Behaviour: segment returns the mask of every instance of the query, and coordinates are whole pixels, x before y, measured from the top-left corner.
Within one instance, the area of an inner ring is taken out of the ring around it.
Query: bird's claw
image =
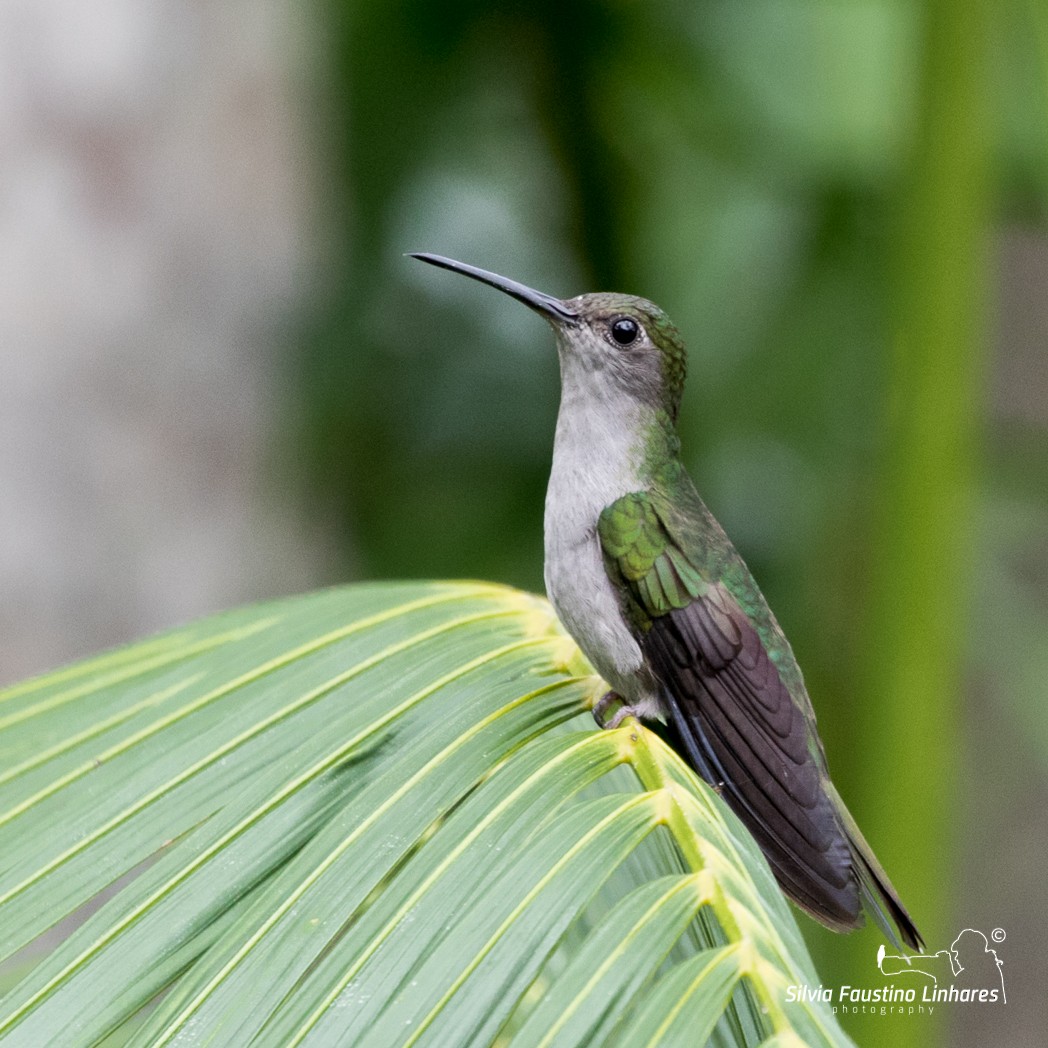
[[[626,704],[624,699],[616,692],[609,690],[594,705],[592,711],[595,720],[599,727],[606,730],[616,729],[628,716],[637,716],[638,712],[634,707]],[[616,702],[623,704],[609,720],[604,720],[607,709]]]
[[[592,706],[592,713],[595,721],[599,727],[603,728],[607,727],[605,720],[605,716],[609,707],[615,703],[622,701],[621,697],[613,690],[609,690]]]

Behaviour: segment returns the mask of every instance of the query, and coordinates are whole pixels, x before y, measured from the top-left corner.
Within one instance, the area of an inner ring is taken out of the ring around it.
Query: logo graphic
[[[984,932],[966,927],[956,937],[949,948],[932,954],[902,955],[887,954],[883,943],[877,952],[877,964],[882,975],[891,977],[902,976],[923,981],[921,999],[929,1002],[950,1001],[1006,1001],[1003,973],[1003,964]],[[993,931],[990,938],[997,944],[1005,939],[1004,930],[998,928]]]
[[[993,946],[1004,942],[1007,933],[1001,928],[994,928],[988,936],[978,929],[964,928],[947,948],[932,954],[889,954],[882,943],[875,957],[880,978],[875,986],[822,986],[792,985],[785,988],[785,1003],[821,1001],[831,1005],[833,1013],[883,1015],[931,1015],[940,1004],[961,1003],[1006,1003],[1002,961]]]

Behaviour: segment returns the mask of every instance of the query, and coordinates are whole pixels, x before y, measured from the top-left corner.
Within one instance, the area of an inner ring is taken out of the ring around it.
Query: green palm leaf
[[[0,1041],[6,1046],[138,1044],[423,1046],[752,1043],[847,1044],[825,1004],[784,1003],[787,984],[817,982],[794,922],[761,856],[725,808],[655,736],[631,721],[613,732],[595,731],[584,707],[600,687],[542,600],[485,584],[389,584],[345,588],[221,615],[0,693],[0,958]]]

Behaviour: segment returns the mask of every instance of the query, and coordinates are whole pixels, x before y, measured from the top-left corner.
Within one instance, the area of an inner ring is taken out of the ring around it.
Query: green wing
[[[628,493],[605,509],[598,520],[598,533],[609,574],[620,586],[646,658],[662,688],[662,696],[680,752],[722,795],[759,843],[782,887],[797,903],[830,926],[842,930],[859,925],[864,901],[885,929],[894,921],[907,945],[916,946],[920,940],[911,920],[830,786],[810,704],[791,650],[744,564],[695,492],[685,488],[677,505],[657,491]]]
[[[624,582],[634,622],[646,632],[653,620],[676,609],[684,609],[695,600],[705,596],[710,586],[668,534],[647,492],[635,492],[622,497],[603,511],[598,522],[598,533],[608,568]]]
[[[627,595],[627,607],[639,631],[642,650],[662,688],[662,697],[680,749],[698,773],[718,789],[761,846],[781,885],[794,900],[832,926],[843,930],[860,923],[860,899],[847,838],[822,783],[822,772],[803,709],[795,703],[754,623],[721,577],[706,578],[694,562],[701,559],[702,522],[683,531],[697,548],[691,557],[676,540],[660,511],[673,512],[657,492],[633,492],[622,497],[602,512],[597,527],[607,568]],[[710,543],[723,536],[710,529]]]

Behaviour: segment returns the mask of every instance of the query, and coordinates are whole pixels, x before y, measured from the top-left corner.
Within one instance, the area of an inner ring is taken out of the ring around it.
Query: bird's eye
[[[632,344],[638,337],[640,333],[640,328],[637,322],[629,317],[621,317],[613,321],[610,328],[612,337],[617,344],[624,346]]]

